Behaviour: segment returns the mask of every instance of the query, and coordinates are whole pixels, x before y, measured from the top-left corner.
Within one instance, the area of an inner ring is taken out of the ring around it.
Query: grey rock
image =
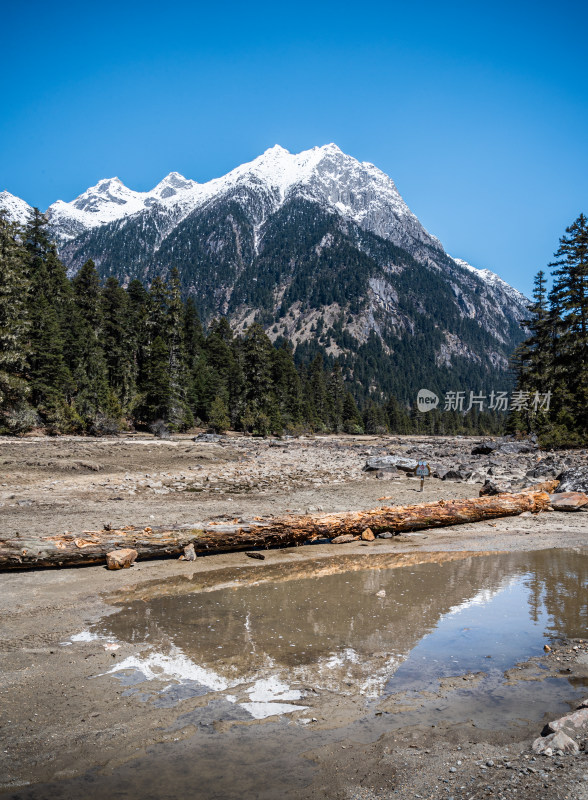
[[[471,451],[471,455],[487,455],[492,453],[500,446],[498,442],[490,441],[486,441],[488,442],[483,442],[475,446]]]
[[[184,547],[184,560],[189,561],[195,561],[196,557],[195,548],[193,542]]]
[[[443,480],[460,481],[464,479],[464,474],[459,470],[455,468],[450,468],[438,472],[440,478]]]
[[[192,441],[197,442],[211,442],[213,443],[221,441],[222,437],[218,434],[208,433],[201,433],[194,437],[193,437]]]
[[[418,462],[413,459],[393,455],[383,456],[369,457],[364,468],[366,471],[389,470],[389,469],[400,470],[407,472],[411,472],[415,470]]]
[[[560,751],[563,753],[568,753],[575,754],[579,752],[579,747],[577,743],[562,731],[543,737],[539,737],[533,742],[532,749],[535,754],[553,755],[553,752]]]
[[[394,534],[388,531],[381,533],[377,535],[377,538],[386,539],[390,539],[394,537]]]
[[[560,476],[560,484],[557,488],[556,493],[567,492],[584,492],[588,493],[588,466],[579,466],[564,471]]]

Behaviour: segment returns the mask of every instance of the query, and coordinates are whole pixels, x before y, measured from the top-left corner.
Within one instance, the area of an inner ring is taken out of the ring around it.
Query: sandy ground
[[[124,647],[112,653],[94,641],[66,647],[60,644],[113,612],[113,598],[138,596],[149,585],[175,576],[213,580],[233,569],[260,570],[295,561],[299,570],[319,559],[353,555],[409,554],[427,559],[429,553],[509,552],[553,548],[580,548],[588,546],[588,513],[545,513],[530,517],[510,518],[360,544],[326,545],[269,551],[262,565],[240,553],[209,556],[192,563],[171,560],[139,563],[133,569],[112,573],[101,567],[0,574],[1,677],[0,790],[11,797],[81,796],[71,781],[93,769],[111,775],[152,746],[184,740],[192,731],[189,726],[177,731],[178,709],[145,705],[138,714],[136,701],[102,673],[129,654]],[[28,439],[0,441],[0,515],[3,533],[80,531],[105,525],[187,523],[218,518],[275,514],[285,511],[339,511],[378,506],[380,498],[401,504],[444,498],[477,496],[480,485],[427,479],[423,494],[416,479],[381,480],[361,471],[367,455],[408,445],[411,441],[337,438],[273,443],[236,438],[218,444],[194,442],[186,436],[167,443],[138,437],[124,440]],[[244,790],[242,797],[295,796],[313,798],[461,797],[588,798],[588,768],[584,754],[534,761],[529,747],[542,725],[490,731],[455,720],[431,727],[423,710],[421,724],[412,713],[370,742],[325,735],[322,746],[313,740],[305,755],[316,767],[292,793],[265,794]],[[588,680],[587,643],[561,642],[544,657],[545,675],[557,674],[564,668],[580,682]],[[181,711],[203,705],[202,698],[192,698]],[[63,781],[63,794],[47,784]],[[326,722],[325,733],[337,726]]]

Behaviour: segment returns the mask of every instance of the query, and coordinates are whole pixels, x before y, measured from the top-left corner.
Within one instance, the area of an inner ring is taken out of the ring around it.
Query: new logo
[[[438,396],[432,392],[426,389],[422,389],[418,392],[417,399],[417,406],[419,411],[424,412],[430,411],[438,406],[439,402]]]

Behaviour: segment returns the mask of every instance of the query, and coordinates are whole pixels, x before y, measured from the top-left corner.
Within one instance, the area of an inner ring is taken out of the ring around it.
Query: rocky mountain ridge
[[[392,180],[371,163],[359,162],[331,144],[294,154],[277,145],[250,162],[204,184],[171,173],[149,192],[133,192],[117,178],[101,181],[70,203],[57,201],[46,211],[62,258],[71,275],[90,257],[104,277],[115,274],[123,284],[137,278],[148,285],[158,273],[166,277],[174,266],[179,270],[183,291],[194,297],[204,321],[225,314],[235,329],[242,331],[255,320],[260,321],[272,339],[287,336],[306,357],[318,352],[343,361],[349,374],[371,387],[365,391],[387,390],[394,384],[389,371],[408,369],[410,389],[426,380],[441,388],[441,371],[446,380],[487,382],[494,373],[506,374],[510,354],[522,336],[519,323],[527,313],[528,299],[493,273],[449,256],[406,205]],[[26,213],[25,202],[3,192],[0,201],[17,220]],[[367,370],[356,369],[359,358],[373,363]]]

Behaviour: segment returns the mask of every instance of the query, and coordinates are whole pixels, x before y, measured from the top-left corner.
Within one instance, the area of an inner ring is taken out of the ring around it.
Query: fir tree
[[[17,229],[7,221],[4,215],[0,212],[0,432],[19,432],[29,426],[35,418],[26,402],[29,391],[27,380],[27,336],[29,329],[29,321],[27,304],[29,285],[26,275],[24,251],[17,239]]]

